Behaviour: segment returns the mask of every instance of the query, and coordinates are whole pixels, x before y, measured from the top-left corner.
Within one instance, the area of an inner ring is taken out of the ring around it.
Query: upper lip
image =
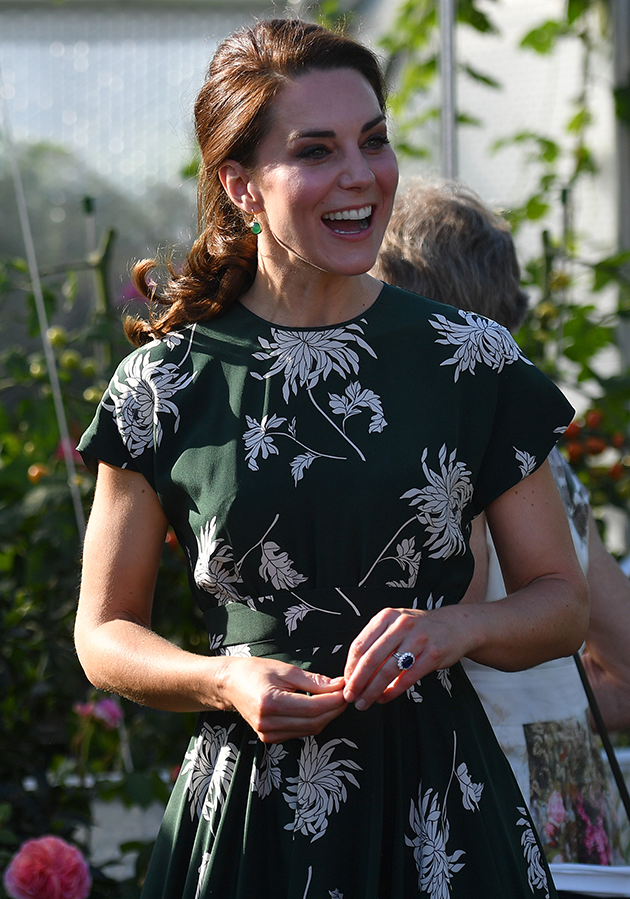
[[[371,215],[373,208],[372,204],[366,205],[359,207],[342,209],[325,213],[322,216],[323,219],[336,220],[355,220],[367,218]]]

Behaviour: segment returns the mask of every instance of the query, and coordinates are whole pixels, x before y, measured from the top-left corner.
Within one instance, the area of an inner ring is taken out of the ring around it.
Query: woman
[[[375,56],[355,42],[314,25],[274,20],[237,32],[218,47],[195,110],[201,154],[200,234],[181,273],[172,271],[164,292],[165,312],[149,325],[136,321],[128,329],[139,348],[120,366],[80,447],[99,475],[86,541],[75,644],[88,677],[101,687],[164,709],[202,712],[160,832],[143,892],[147,897],[399,899],[426,892],[433,896],[547,896],[553,892],[522,798],[458,660],[464,655],[513,669],[577,649],[589,617],[584,583],[574,556],[561,504],[547,500],[550,476],[544,459],[573,413],[557,389],[507,342],[487,353],[474,351],[480,327],[453,334],[454,316],[368,276],[389,218],[397,181],[396,161],[387,140],[384,84]],[[162,640],[149,626],[153,589],[167,523],[171,523],[187,553],[192,589],[208,628],[211,656],[194,656]],[[485,507],[513,594],[493,607],[458,605],[473,572],[468,542],[471,518]],[[146,295],[151,262],[136,273]]]
[[[524,671],[504,672],[464,659],[463,664],[484,705],[495,732],[526,797],[548,861],[608,865],[622,863],[620,834],[610,789],[599,752],[591,738],[586,694],[573,658],[561,658]],[[488,208],[474,191],[456,182],[413,179],[399,193],[373,274],[388,282],[466,311],[478,312],[516,333],[527,313],[527,296],[521,288],[520,269],[508,223]],[[591,614],[583,658],[608,727],[612,729],[630,727],[630,674],[627,648],[630,640],[630,583],[601,541],[585,489],[556,448],[548,458],[568,516],[574,545],[589,585]],[[482,514],[475,519],[471,542],[475,555],[475,574],[464,601],[494,601],[506,595],[499,564]]]

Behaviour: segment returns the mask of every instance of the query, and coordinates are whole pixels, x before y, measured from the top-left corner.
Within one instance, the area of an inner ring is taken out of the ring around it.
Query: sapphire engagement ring
[[[416,660],[414,655],[410,652],[398,653],[400,652],[394,652],[391,656],[397,660],[397,665],[400,671],[406,671],[412,667]]]

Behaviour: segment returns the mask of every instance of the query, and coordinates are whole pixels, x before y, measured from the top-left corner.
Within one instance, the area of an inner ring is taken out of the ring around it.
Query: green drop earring
[[[262,227],[260,223],[255,219],[251,223],[250,227],[251,231],[254,235],[259,235],[262,231]]]

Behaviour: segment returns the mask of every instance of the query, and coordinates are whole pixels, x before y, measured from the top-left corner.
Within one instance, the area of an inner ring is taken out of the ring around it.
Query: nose
[[[375,176],[367,158],[362,154],[359,147],[346,154],[345,163],[339,178],[339,186],[346,190],[364,190],[372,186],[375,181]]]

